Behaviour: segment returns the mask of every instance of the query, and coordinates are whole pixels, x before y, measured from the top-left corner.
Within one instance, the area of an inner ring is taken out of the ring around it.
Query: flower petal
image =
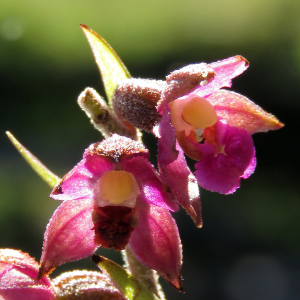
[[[138,201],[137,206],[139,214],[139,221],[138,225],[132,234],[129,242],[129,246],[131,250],[140,262],[148,267],[157,271],[161,276],[178,290],[182,291],[181,271],[182,259],[182,250],[181,243],[176,223],[170,213],[163,208],[152,205],[148,205]]]
[[[201,204],[199,190],[196,179],[188,167],[184,156],[184,152],[176,141],[176,136],[175,131],[171,124],[169,109],[167,106],[159,126],[159,131],[160,137],[158,141],[158,163],[162,179],[170,188],[175,201],[183,207],[193,220],[197,227],[202,227]]]
[[[249,67],[249,63],[246,59],[241,56],[237,55],[238,56],[230,57],[220,61],[214,62],[208,65],[216,72],[214,80],[207,84],[197,88],[193,93],[197,94],[198,96],[203,97],[213,93],[217,91],[223,87],[231,87],[231,83],[232,79],[236,77],[245,71]]]
[[[99,247],[95,242],[95,237],[94,224],[92,220],[93,200],[85,200],[66,201],[61,204],[54,213],[48,224],[44,237],[43,250],[40,263],[39,278],[43,277],[46,274],[50,273],[58,266],[68,262],[78,260],[91,254]]]
[[[46,300],[52,300],[55,298],[55,294],[48,276],[46,276],[40,280],[37,280],[38,270],[38,263],[27,254],[17,250],[9,249],[0,249],[0,299],[19,299],[32,300],[30,299],[39,300],[37,299]]]
[[[226,120],[230,126],[233,126],[238,128],[247,130],[251,134],[259,132],[266,132],[269,130],[275,130],[283,127],[284,125],[273,115],[268,113],[249,99],[237,93],[225,90],[221,90],[212,94],[206,98],[214,107],[216,111],[218,116]]]
[[[36,286],[37,285],[33,285],[31,286],[19,288],[18,287],[14,287],[7,289],[2,289],[0,286],[0,299],[7,300],[20,300],[18,299],[27,300],[54,300],[55,298],[54,292],[48,288],[40,285]]]
[[[150,163],[146,158],[139,156],[125,161],[123,166],[124,170],[129,172],[133,174],[137,181],[141,194],[137,197],[144,202],[165,208],[172,211],[178,211],[179,209],[178,205],[171,199],[171,195],[167,192],[166,192],[163,184],[159,178],[154,167]]]
[[[215,132],[217,146],[206,142],[199,147],[203,153],[203,158],[195,164],[195,175],[200,186],[206,189],[224,194],[232,194],[240,185],[240,178],[246,178],[251,175],[255,168],[255,149],[251,135],[245,130],[229,126],[224,120],[220,120],[216,123]],[[218,152],[217,147],[223,148],[225,153]]]
[[[98,178],[100,178],[104,173],[113,169],[113,164],[104,158],[97,155],[90,155],[92,156],[87,156],[82,160],[66,175],[64,177],[60,183],[55,187],[50,196],[56,200],[72,200],[89,197],[92,198],[92,194],[94,186]]]

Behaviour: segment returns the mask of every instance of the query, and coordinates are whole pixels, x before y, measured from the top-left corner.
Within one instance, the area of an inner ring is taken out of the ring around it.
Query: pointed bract
[[[13,144],[26,161],[32,168],[43,180],[47,182],[49,186],[53,188],[60,180],[60,178],[53,173],[40,162],[36,157],[19,142],[8,130],[6,133],[8,137]]]
[[[160,300],[156,296],[147,289],[146,286],[136,279],[135,279],[133,275],[127,272],[124,268],[112,261],[102,256],[94,255],[91,258],[94,263],[107,275],[118,289],[124,296],[128,300]]]
[[[103,38],[94,31],[81,23],[81,27],[89,43],[95,58],[95,60],[100,70],[105,89],[109,102],[113,101],[112,100],[112,96],[118,84],[123,80],[130,77],[130,75],[126,67],[112,48]]]

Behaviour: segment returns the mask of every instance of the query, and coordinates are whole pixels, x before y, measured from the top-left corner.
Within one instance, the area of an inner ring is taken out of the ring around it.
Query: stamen
[[[125,171],[118,171],[112,170],[114,171],[109,171],[104,174],[101,178],[100,183],[100,190],[101,198],[113,204],[120,204],[129,197],[133,190],[134,185],[133,180],[133,176],[129,173]]]
[[[194,97],[187,103],[185,105],[182,110],[182,117],[184,121],[193,126],[196,128],[205,128],[214,125],[217,121],[217,116],[216,112],[214,108],[206,99],[199,97]]]

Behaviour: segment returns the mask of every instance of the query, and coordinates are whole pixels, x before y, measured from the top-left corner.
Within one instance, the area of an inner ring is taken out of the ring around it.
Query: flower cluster
[[[58,295],[59,286],[64,290],[62,281],[68,281],[64,276],[54,288],[48,276],[57,266],[92,255],[93,261],[98,264],[102,260],[93,254],[100,247],[129,251],[140,264],[155,271],[178,290],[182,291],[181,269],[182,263],[182,248],[177,225],[170,212],[177,212],[180,206],[189,214],[197,227],[202,227],[201,205],[199,187],[223,194],[230,194],[240,187],[241,178],[246,179],[255,171],[256,161],[252,134],[281,128],[283,124],[244,96],[225,89],[231,87],[232,79],[244,72],[249,66],[248,61],[239,55],[209,64],[203,63],[189,65],[170,73],[165,80],[156,80],[131,78],[127,70],[110,46],[98,35],[87,27],[81,26],[91,46],[102,75],[108,98],[108,104],[93,89],[87,88],[79,97],[78,102],[96,128],[100,130],[105,139],[91,145],[85,150],[82,160],[56,184],[50,196],[54,199],[62,202],[48,223],[44,238],[42,255],[38,270],[36,262],[18,252],[12,252],[7,256],[5,251],[0,253],[0,299],[6,299],[6,293],[18,294],[33,290],[31,299],[52,299]],[[149,161],[149,150],[143,145],[139,129],[152,132],[158,140],[158,171]],[[195,161],[195,172],[191,171],[186,162],[186,155]],[[123,295],[115,294],[111,299],[123,299]],[[57,177],[49,172],[47,174],[57,183]],[[15,257],[11,266],[9,256]],[[62,291],[61,299],[68,299]],[[17,274],[15,283],[11,274]],[[22,147],[20,152],[27,153]],[[24,261],[18,257],[23,255]]]

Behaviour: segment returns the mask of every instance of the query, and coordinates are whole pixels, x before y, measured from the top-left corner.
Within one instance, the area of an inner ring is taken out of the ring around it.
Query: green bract
[[[32,168],[43,180],[47,182],[50,187],[53,188],[59,183],[61,179],[56,175],[53,173],[45,166],[29,151],[8,131],[6,133],[8,137],[13,144],[19,152],[27,162]]]

